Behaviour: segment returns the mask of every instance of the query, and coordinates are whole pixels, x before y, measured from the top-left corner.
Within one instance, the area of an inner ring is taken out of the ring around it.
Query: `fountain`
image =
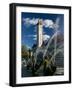
[[[39,74],[40,73],[40,76],[44,74],[40,72],[42,72],[44,72],[40,70],[43,70],[44,66],[45,58],[46,56],[49,57],[49,60],[47,57],[47,60],[46,60],[48,63],[47,67],[48,65],[49,68],[48,69],[52,71],[52,67],[55,71],[56,70],[56,66],[57,68],[57,70],[55,74],[58,74],[58,71],[60,74],[64,72],[64,70],[61,66],[61,68],[57,67],[56,65],[55,69],[53,68],[55,65],[56,60],[55,62],[56,58],[56,55],[60,53],[63,55],[64,55],[64,46],[62,41],[61,46],[60,44],[58,48],[57,46],[57,42],[58,34],[60,34],[60,30],[59,32],[58,28],[54,28],[54,32],[55,31],[51,38],[48,40],[47,45],[44,46],[46,47],[42,47],[42,42],[43,44],[42,40],[40,44],[40,42],[42,35],[43,37],[42,33],[42,29],[41,21],[39,21],[38,25],[38,29],[40,29],[41,31],[39,32],[38,30],[38,35],[40,35],[41,33],[41,36],[39,36],[37,42],[38,40],[38,44],[36,49],[34,53],[33,51],[33,59],[34,63],[33,64],[34,74],[37,73]],[[50,51],[47,49],[49,49],[52,42],[53,41],[54,43],[53,48],[54,49]],[[42,56],[41,54],[42,57],[41,58],[41,62],[38,58],[38,54],[39,56],[41,52]],[[39,60],[39,64],[37,69],[36,67],[37,63]],[[60,70],[63,72],[59,72]],[[32,62],[32,59],[31,60]]]

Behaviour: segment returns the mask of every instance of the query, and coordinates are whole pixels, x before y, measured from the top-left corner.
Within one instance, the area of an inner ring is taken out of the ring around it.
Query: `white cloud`
[[[35,25],[38,23],[38,19],[32,18],[34,19],[30,19],[29,22],[30,24]]]
[[[33,40],[37,40],[37,35],[33,35]]]
[[[26,24],[28,24],[30,19],[28,18],[23,18],[23,22]]]
[[[59,24],[60,18],[57,18],[55,22],[53,20],[47,19],[43,20],[42,18],[43,24],[43,26],[46,28],[51,28],[55,30],[59,28]],[[36,25],[38,22],[39,18],[31,18],[33,19],[27,18],[23,18],[24,25],[25,24],[29,25],[27,26],[32,25]]]
[[[44,36],[43,34],[43,39],[44,41],[49,39],[51,37],[49,35],[45,34]]]
[[[47,40],[51,37],[50,36],[46,34],[44,35],[43,36],[43,41]],[[33,40],[37,40],[37,35],[33,35],[32,38],[33,36]]]
[[[32,36],[33,40],[37,40],[37,35],[36,34],[34,35],[28,35],[24,37],[28,37],[31,38]],[[43,41],[50,39],[50,36],[46,34],[44,34],[43,37]]]
[[[31,18],[23,18],[23,20],[24,24],[28,24],[35,25],[38,23],[38,17],[37,19],[35,18],[29,19]]]
[[[50,27],[48,28],[53,28],[54,22],[51,20],[47,19],[43,21],[43,26],[47,28]]]

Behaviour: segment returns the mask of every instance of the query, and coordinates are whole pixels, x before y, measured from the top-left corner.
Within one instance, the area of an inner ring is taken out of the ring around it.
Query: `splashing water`
[[[46,54],[48,49],[48,48],[50,45],[53,39],[58,35],[59,31],[57,31],[50,39],[46,47],[45,48],[44,54],[43,55],[43,59]]]

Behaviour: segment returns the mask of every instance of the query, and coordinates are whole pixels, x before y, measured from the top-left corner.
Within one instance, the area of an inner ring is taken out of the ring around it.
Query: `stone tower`
[[[43,42],[43,27],[42,20],[40,19],[38,20],[37,29],[37,46],[40,47],[41,47],[41,46]]]

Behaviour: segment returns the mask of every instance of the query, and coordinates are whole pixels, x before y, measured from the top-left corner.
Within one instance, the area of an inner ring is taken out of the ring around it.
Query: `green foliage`
[[[22,58],[27,60],[29,56],[29,53],[27,47],[24,45],[22,45],[21,52]]]

